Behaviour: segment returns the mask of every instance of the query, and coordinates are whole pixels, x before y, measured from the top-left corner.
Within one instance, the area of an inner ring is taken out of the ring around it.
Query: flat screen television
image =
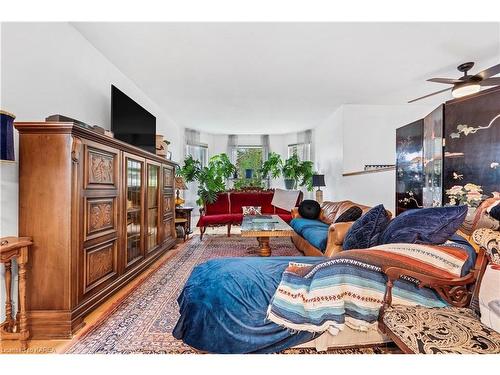
[[[115,138],[141,148],[150,152],[155,153],[156,117],[154,116],[112,84],[111,89],[111,128]]]

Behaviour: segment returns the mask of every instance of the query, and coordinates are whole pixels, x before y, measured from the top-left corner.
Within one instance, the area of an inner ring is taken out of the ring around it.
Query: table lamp
[[[175,176],[175,182],[176,196],[175,203],[176,207],[180,207],[186,201],[180,197],[180,190],[187,190],[187,187],[183,177],[179,176]]]
[[[323,201],[323,191],[319,188],[327,185],[325,185],[324,175],[322,175],[316,174],[318,175],[313,175],[312,180],[312,184],[314,187],[318,187],[318,189],[316,192],[316,201],[321,204]]]

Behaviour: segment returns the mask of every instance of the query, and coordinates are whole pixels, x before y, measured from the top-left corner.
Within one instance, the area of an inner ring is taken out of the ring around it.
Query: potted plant
[[[217,194],[222,191],[226,190],[226,181],[236,170],[235,166],[230,161],[228,157],[225,153],[212,156],[207,166],[206,167],[202,167],[200,162],[189,155],[185,158],[183,167],[179,169],[179,174],[184,177],[187,182],[198,181],[198,197],[197,204],[202,206],[206,203],[213,203],[217,198]]]
[[[313,190],[312,182],[313,168],[313,163],[310,161],[301,161],[296,153],[295,153],[284,162],[279,154],[271,152],[267,161],[263,163],[262,173],[265,178],[269,176],[276,178],[283,174],[286,189],[296,189],[299,187],[304,187],[309,191]]]

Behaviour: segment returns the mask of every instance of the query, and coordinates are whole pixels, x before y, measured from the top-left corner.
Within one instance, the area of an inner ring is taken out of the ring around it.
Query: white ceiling
[[[100,23],[72,23],[85,37],[180,125],[214,133],[284,133],[306,129],[316,126],[342,104],[402,104],[414,98],[446,87],[440,84],[425,82],[427,78],[440,76],[456,78],[461,74],[454,69],[460,62],[475,61],[474,73],[500,61],[500,23]],[[437,103],[450,98],[449,94],[420,102],[422,104]]]

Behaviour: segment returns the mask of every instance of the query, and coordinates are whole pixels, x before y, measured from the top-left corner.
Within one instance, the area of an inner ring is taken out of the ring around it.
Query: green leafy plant
[[[184,161],[184,165],[179,169],[179,174],[184,177],[187,182],[198,181],[198,188],[197,192],[198,196],[197,204],[202,205],[206,203],[213,203],[217,198],[217,194],[222,191],[226,190],[226,180],[235,172],[236,168],[230,161],[228,157],[225,153],[212,156],[206,167],[202,167],[201,163],[190,155],[187,156]]]
[[[282,173],[283,161],[280,155],[274,152],[270,152],[268,156],[268,160],[263,163],[261,171],[263,177],[266,178],[271,177],[275,179],[280,177]]]
[[[178,169],[178,174],[184,178],[186,182],[192,182],[197,180],[202,169],[201,163],[199,160],[195,160],[192,155],[188,155],[185,159],[182,167]]]
[[[293,189],[297,189],[299,187],[305,187],[309,191],[313,191],[312,181],[312,177],[314,173],[313,168],[313,163],[310,161],[301,161],[296,153],[295,153],[283,163],[282,172],[286,184],[286,180],[293,181],[291,185]]]
[[[268,160],[264,162],[261,170],[263,177],[267,178],[269,176],[273,178],[278,178],[283,174],[287,188],[292,189],[296,189],[299,187],[304,187],[309,191],[313,191],[312,181],[312,177],[314,173],[313,168],[313,163],[310,161],[301,161],[297,154],[295,153],[284,162],[279,154],[272,152],[269,155]]]

